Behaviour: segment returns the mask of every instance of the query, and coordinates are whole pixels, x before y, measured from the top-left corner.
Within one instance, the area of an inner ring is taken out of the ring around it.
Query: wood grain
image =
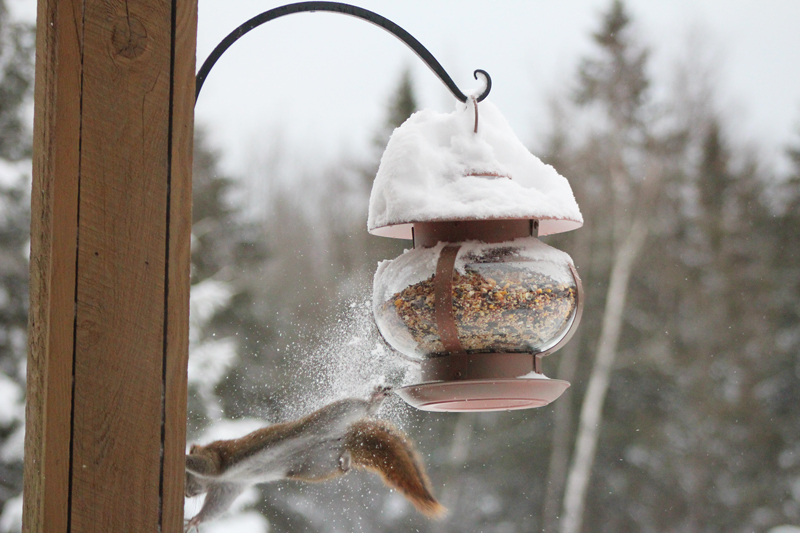
[[[189,250],[191,215],[191,176],[196,0],[69,0],[40,0],[38,22],[31,272],[31,308],[24,517],[24,531],[181,531],[186,409],[186,368],[188,345]]]
[[[166,337],[166,382],[171,385],[165,389],[165,429],[163,476],[163,531],[183,531],[183,517],[186,427],[187,375],[189,327],[189,296],[191,273],[191,225],[193,137],[194,132],[195,58],[197,26],[197,0],[178,2],[175,18],[172,113],[171,182],[169,231],[169,280],[168,317]]]
[[[82,21],[80,0],[50,0],[39,2],[37,20],[34,139],[30,272],[29,353],[27,384],[23,525],[25,531],[67,531],[72,383],[78,181],[79,170]]]

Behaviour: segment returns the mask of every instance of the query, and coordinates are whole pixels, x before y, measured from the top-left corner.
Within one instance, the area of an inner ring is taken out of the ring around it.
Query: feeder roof
[[[382,157],[370,198],[368,225],[369,233],[381,236],[412,239],[411,228],[414,222],[514,219],[536,219],[540,221],[538,234],[543,235],[576,229],[583,224],[582,216],[567,179],[530,153],[516,136],[496,106],[486,101],[478,103],[478,132],[474,133],[475,109],[472,99],[465,104],[459,102],[454,113],[444,114],[426,109],[415,113],[394,132]]]

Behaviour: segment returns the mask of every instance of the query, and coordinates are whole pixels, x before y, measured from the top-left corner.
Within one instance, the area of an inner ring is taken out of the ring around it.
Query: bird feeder
[[[581,283],[570,256],[541,242],[537,237],[578,228],[584,222],[567,180],[530,153],[519,141],[495,105],[472,98],[448,115],[426,110],[415,113],[391,135],[371,192],[368,229],[374,235],[413,240],[413,248],[395,259],[380,263],[374,279],[373,311],[380,333],[393,348],[420,361],[422,382],[396,390],[405,401],[420,409],[432,411],[488,411],[542,407],[559,397],[570,383],[545,377],[540,359],[563,346],[579,324],[583,301]]]
[[[507,410],[543,406],[557,398],[570,384],[543,375],[540,358],[557,350],[568,340],[580,320],[583,298],[580,280],[569,256],[540,242],[537,237],[580,228],[583,219],[567,180],[531,154],[516,137],[496,107],[485,100],[492,86],[488,72],[476,70],[486,82],[482,92],[470,97],[463,94],[432,54],[405,30],[383,16],[359,7],[336,2],[310,1],[278,7],[255,16],[238,27],[216,46],[197,73],[196,97],[217,60],[238,39],[266,22],[294,13],[324,11],[345,14],[371,22],[394,35],[412,49],[459,101],[455,112],[446,115],[424,110],[413,115],[393,133],[383,156],[370,198],[368,228],[371,234],[412,240],[415,247],[395,260],[381,263],[374,280],[373,308],[376,322],[384,338],[397,350],[419,359],[422,382],[396,390],[412,406],[426,410],[445,411]]]

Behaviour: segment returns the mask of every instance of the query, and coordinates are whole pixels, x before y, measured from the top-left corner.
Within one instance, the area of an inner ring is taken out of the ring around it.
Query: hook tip
[[[484,100],[489,94],[491,90],[492,86],[492,80],[489,74],[485,70],[481,69],[476,69],[473,74],[475,79],[478,80],[478,74],[480,74],[484,77],[486,84],[484,91],[477,97],[477,101],[480,102]]]

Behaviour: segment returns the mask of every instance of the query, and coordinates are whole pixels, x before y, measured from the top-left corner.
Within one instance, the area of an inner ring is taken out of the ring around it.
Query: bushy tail
[[[440,518],[446,513],[446,509],[436,500],[431,491],[430,483],[423,464],[412,444],[403,433],[386,422],[375,420],[362,420],[350,426],[346,439],[346,449],[350,452],[352,464],[358,468],[364,468],[380,474],[386,484],[402,493],[422,513],[431,518]]]

